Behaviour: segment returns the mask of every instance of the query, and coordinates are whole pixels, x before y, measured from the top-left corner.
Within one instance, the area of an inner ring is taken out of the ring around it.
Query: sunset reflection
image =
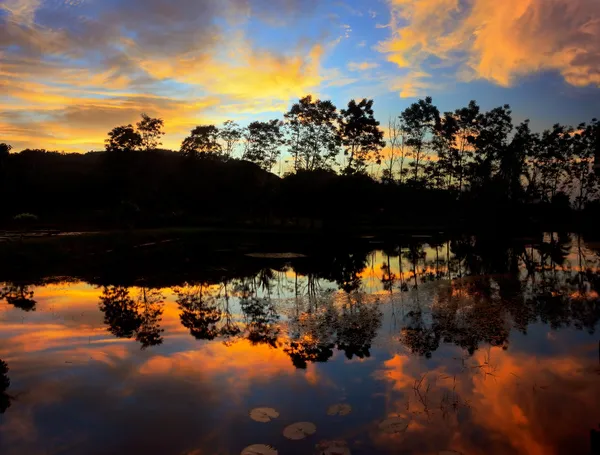
[[[485,251],[470,239],[432,248],[424,240],[415,245],[322,258],[311,263],[300,257],[273,267],[256,262],[255,273],[206,278],[154,288],[148,279],[138,280],[135,287],[64,279],[12,282],[0,284],[0,357],[6,366],[1,384],[0,448],[3,454],[60,452],[66,447],[78,452],[127,453],[140,449],[165,453],[236,453],[257,442],[276,446],[280,453],[311,453],[317,443],[324,448],[333,440],[359,453],[437,454],[448,449],[464,454],[589,454],[591,430],[597,428],[600,417],[596,403],[600,402],[598,327],[600,282],[591,267],[598,260],[595,251],[572,241],[561,262],[547,262],[543,246]],[[297,421],[315,424],[318,435],[300,443],[281,437],[282,428]],[[255,407],[273,407],[281,417],[268,424],[256,424],[247,415]],[[353,412],[332,416],[326,410],[336,404],[349,405]],[[61,415],[60,428],[44,416]],[[575,268],[583,253],[588,267]],[[119,436],[106,441],[106,431]],[[497,268],[501,262],[513,272]],[[129,421],[127,434],[119,431]]]

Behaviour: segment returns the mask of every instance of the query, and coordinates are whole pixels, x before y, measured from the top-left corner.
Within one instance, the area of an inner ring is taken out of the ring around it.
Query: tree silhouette
[[[373,100],[362,99],[358,104],[355,100],[350,100],[347,109],[341,109],[340,122],[340,135],[345,154],[349,158],[344,173],[349,174],[366,172],[367,162],[381,163],[381,150],[385,145],[383,139],[384,133],[379,127],[379,123],[374,117],[373,104]]]
[[[242,138],[243,134],[242,130],[237,123],[231,120],[226,120],[219,131],[219,137],[222,142],[222,151],[225,157],[228,159],[233,157],[235,149],[237,145]]]
[[[272,120],[263,122],[257,121],[250,123],[246,130],[245,139],[246,141],[244,155],[241,157],[245,160],[256,163],[263,169],[268,171],[272,169],[276,162],[281,152],[281,147],[284,143],[283,136],[281,129],[282,123],[277,120]]]
[[[10,152],[12,150],[12,146],[8,144],[4,143],[0,143],[0,183],[1,185],[4,181],[4,175],[6,167]]]
[[[11,283],[7,283],[7,285],[0,290],[0,299],[5,299],[7,303],[26,312],[36,311],[36,301],[33,299],[34,291],[29,289],[29,285]]]
[[[11,404],[11,398],[6,392],[10,385],[10,380],[8,376],[9,369],[7,363],[0,359],[0,414],[4,414]]]
[[[412,179],[415,184],[420,180],[420,172],[423,159],[427,154],[431,146],[430,142],[427,140],[428,135],[432,135],[435,130],[439,126],[440,120],[439,110],[433,105],[431,96],[412,104],[401,114],[402,121],[406,128],[407,138],[406,145],[412,148],[412,161],[410,165],[413,169],[413,174]]]
[[[222,147],[219,141],[219,129],[213,125],[207,125],[205,126],[198,126],[192,130],[190,136],[189,136],[183,140],[180,151],[186,157],[194,159],[216,159],[220,158],[222,151]]]
[[[598,133],[597,132],[600,128],[600,122],[594,118],[591,124],[587,125],[585,123],[578,126],[572,137],[572,145],[568,171],[567,184],[571,191],[576,195],[575,200],[575,206],[578,210],[582,210],[593,199],[597,197],[600,190],[600,180],[594,171],[593,167]]]
[[[337,109],[331,101],[313,100],[312,96],[308,95],[296,102],[285,115],[287,123],[289,152],[293,158],[295,170],[308,170],[327,169],[331,168],[338,153],[341,142],[337,129],[338,114]]]
[[[140,147],[145,150],[155,150],[162,144],[161,137],[165,134],[163,130],[164,124],[163,119],[150,117],[146,114],[142,113],[142,120],[136,124],[137,128],[137,131],[141,138]]]
[[[388,153],[386,165],[382,177],[382,181],[390,183],[394,181],[394,169],[397,163],[399,165],[398,174],[398,179],[400,183],[402,183],[405,175],[405,164],[407,152],[406,145],[406,135],[404,127],[400,119],[390,115],[388,122],[388,139],[387,143],[388,147]]]
[[[535,147],[536,136],[532,134],[529,125],[529,121],[527,120],[516,127],[516,131],[510,144],[505,151],[500,157],[499,176],[508,198],[514,202],[524,197],[524,189],[521,182],[523,177],[528,178],[527,167],[527,152]]]
[[[129,152],[137,150],[142,146],[143,142],[142,136],[137,132],[131,124],[128,125],[115,127],[108,134],[108,139],[106,139],[105,144],[106,151],[111,152]]]

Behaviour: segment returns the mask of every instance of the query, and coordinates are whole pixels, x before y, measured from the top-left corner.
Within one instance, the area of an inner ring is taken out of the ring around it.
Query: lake
[[[528,238],[506,239],[463,236],[452,238],[414,237],[395,242],[364,237],[351,245],[275,251],[251,245],[233,251],[215,249],[198,268],[192,259],[160,253],[151,274],[147,260],[138,260],[140,275],[129,262],[119,260],[99,271],[75,260],[66,276],[40,276],[12,281],[0,276],[0,357],[7,367],[0,379],[0,454],[171,454],[175,455],[272,454],[590,454],[598,444],[600,426],[600,245],[571,234],[549,233]]]

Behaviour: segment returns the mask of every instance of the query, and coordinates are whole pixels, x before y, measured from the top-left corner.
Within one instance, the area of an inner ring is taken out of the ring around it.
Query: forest
[[[4,227],[91,228],[179,226],[255,226],[319,228],[326,227],[392,226],[444,228],[493,225],[574,226],[599,214],[600,177],[594,172],[594,156],[600,149],[600,122],[596,119],[573,127],[557,124],[540,133],[532,131],[528,120],[515,125],[508,104],[485,112],[475,101],[452,112],[440,112],[430,97],[416,101],[384,125],[375,119],[373,100],[353,100],[340,110],[331,101],[315,99],[309,95],[297,101],[281,119],[251,122],[245,128],[230,120],[221,125],[201,125],[194,128],[177,151],[162,149],[165,120],[142,114],[138,123],[114,127],[107,135],[104,150],[81,154],[35,149],[13,151],[8,141],[0,143],[0,186],[4,203],[0,221]]]

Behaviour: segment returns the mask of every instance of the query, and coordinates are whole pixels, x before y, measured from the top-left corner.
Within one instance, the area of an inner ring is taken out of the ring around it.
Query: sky
[[[473,98],[485,109],[510,103],[516,123],[530,117],[534,129],[541,130],[557,122],[576,125],[600,116],[600,0],[87,0],[0,0],[0,141],[12,144],[15,150],[34,148],[79,152],[102,149],[107,132],[115,126],[136,122],[142,112],[165,119],[164,147],[178,149],[182,139],[198,124],[219,124],[230,118],[246,125],[249,121],[279,118],[295,101],[308,94],[333,101],[340,109],[351,99],[373,98],[376,116],[383,125],[420,97],[431,96],[442,112],[465,106]]]

